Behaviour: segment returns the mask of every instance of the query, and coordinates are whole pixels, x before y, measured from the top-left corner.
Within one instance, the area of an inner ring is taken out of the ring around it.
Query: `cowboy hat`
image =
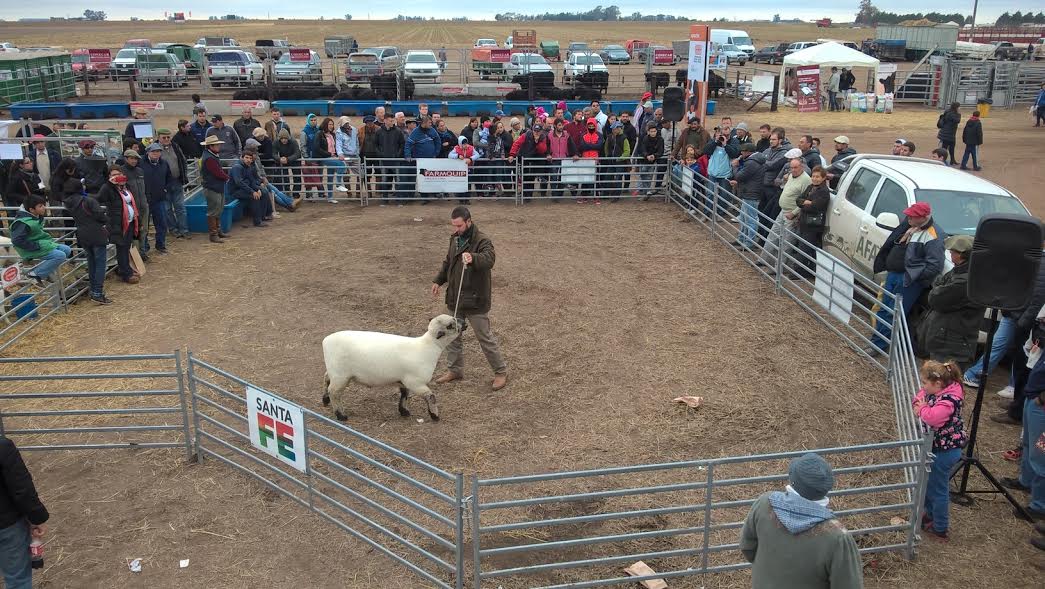
[[[215,135],[211,135],[206,137],[205,141],[204,141],[199,144],[203,146],[218,145],[226,143],[221,140]]]

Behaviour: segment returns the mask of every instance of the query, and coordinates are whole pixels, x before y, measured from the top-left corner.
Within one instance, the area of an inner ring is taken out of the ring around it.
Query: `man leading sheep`
[[[500,352],[499,347],[492,333],[488,313],[491,307],[491,272],[495,262],[495,253],[492,241],[476,227],[466,206],[458,206],[451,211],[451,223],[454,229],[446,258],[430,289],[433,297],[437,297],[442,286],[447,285],[445,301],[450,312],[471,324],[484,354],[495,374],[492,384],[492,391],[503,389],[507,382],[507,365]],[[462,339],[458,337],[448,345],[448,370],[436,379],[436,383],[443,384],[462,379],[464,365]]]

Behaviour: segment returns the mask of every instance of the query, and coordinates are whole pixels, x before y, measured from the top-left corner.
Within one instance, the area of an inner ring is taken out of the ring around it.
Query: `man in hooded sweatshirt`
[[[315,139],[319,130],[317,116],[313,113],[309,113],[306,117],[306,122],[301,132],[298,142],[303,158],[313,158],[313,151],[315,143]]]
[[[808,453],[791,461],[788,471],[789,483],[784,491],[775,491],[763,495],[754,503],[743,524],[739,546],[745,558],[752,563],[751,589],[857,589],[863,587],[862,563],[856,543],[830,509],[827,495],[834,486],[832,467],[818,454]]]
[[[604,146],[604,138],[602,134],[598,132],[598,119],[591,117],[586,120],[586,131],[581,137],[578,143],[578,150],[582,159],[597,159],[600,155]],[[596,204],[599,204],[598,197],[596,193],[597,182],[588,185],[586,189],[581,191],[582,197],[587,191],[594,200]],[[578,202],[583,203],[585,199],[581,198]]]

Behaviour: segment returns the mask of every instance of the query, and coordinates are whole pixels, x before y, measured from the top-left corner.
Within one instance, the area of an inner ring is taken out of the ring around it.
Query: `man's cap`
[[[610,126],[610,130],[621,128],[623,127],[623,124],[618,121],[614,121]]]
[[[146,151],[146,152],[163,151],[163,147],[158,143],[153,143],[151,144],[150,144]]]
[[[82,149],[88,148],[92,148],[96,146],[96,142],[92,140],[88,139],[87,140],[83,140],[78,143],[79,147]]]
[[[347,116],[340,116],[337,122],[337,128],[340,128],[347,124],[351,124],[351,119]]]
[[[756,148],[755,144],[748,142],[742,144],[739,148],[741,152],[755,152]]]
[[[895,140],[894,144],[899,145],[906,145],[908,141],[907,140],[902,138],[899,138]]]
[[[904,215],[911,217],[928,217],[931,213],[931,207],[929,203],[925,202],[916,202],[903,211]]]
[[[974,241],[973,237],[968,235],[954,235],[947,238],[944,243],[945,249],[965,254],[972,250]]]
[[[844,144],[849,145],[850,141],[848,137],[843,135],[839,135],[834,138],[834,143]]]
[[[256,139],[252,138],[248,138],[244,144],[246,148],[256,149],[260,147],[260,143]]]
[[[223,120],[223,118],[221,114],[214,114],[211,118],[212,121]]]
[[[802,158],[802,150],[798,148],[792,148],[785,152],[784,157],[788,159]]]
[[[199,144],[205,146],[218,145],[226,143],[221,140],[215,135],[210,135],[205,138],[205,140]]]
[[[644,108],[653,108],[653,105],[651,101],[647,100],[642,104],[643,109]]]
[[[364,124],[368,124],[375,123],[377,120],[376,116],[372,115],[364,115],[363,120]]]
[[[651,92],[647,91],[642,94],[641,100],[643,101],[647,101],[648,99],[652,98],[653,94]]]
[[[535,131],[541,131],[543,130],[543,126],[539,123],[535,123],[534,125],[533,123],[532,130]]]
[[[814,453],[808,453],[791,461],[788,471],[789,479],[792,487],[799,495],[808,500],[815,501],[825,498],[833,487],[834,481],[833,471],[829,463],[820,456]]]
[[[170,129],[166,128],[159,128],[156,132],[157,136],[166,135],[172,135],[172,133]]]
[[[267,133],[264,128],[260,127],[256,127],[252,132],[252,137],[259,140],[267,136]]]
[[[140,153],[133,149],[128,149],[123,152],[123,158],[131,158],[131,157],[135,158],[140,159]]]
[[[495,111],[494,115],[499,117],[503,117],[505,116],[505,112],[504,111],[499,109]]]
[[[747,123],[745,122],[741,122],[736,125],[736,130],[741,130],[748,131],[749,133],[749,128]]]

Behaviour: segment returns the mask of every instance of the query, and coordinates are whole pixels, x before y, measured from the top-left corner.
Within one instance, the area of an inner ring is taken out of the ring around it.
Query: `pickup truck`
[[[538,54],[534,53],[516,53],[511,55],[510,61],[505,66],[505,72],[510,77],[518,75],[523,75],[531,73],[552,72],[552,68],[545,58]]]
[[[108,77],[112,57],[109,49],[97,48],[99,49],[77,49],[72,52],[72,68],[75,75],[80,78],[85,77],[89,79],[95,80]]]
[[[373,47],[362,49],[361,53],[371,53],[377,57],[386,71],[395,69],[402,65],[403,57],[398,48],[391,46],[383,46],[379,47]]]
[[[254,53],[241,50],[227,50],[207,54],[207,76],[213,87],[219,87],[223,85],[236,86],[249,86],[264,81],[264,66]]]
[[[285,52],[286,54],[292,45],[286,39],[257,39],[255,42],[255,53],[261,60],[268,59],[278,60]]]
[[[994,58],[998,60],[1008,60],[1019,61],[1025,59],[1026,55],[1026,47],[1022,46],[1015,46],[1012,42],[1004,41],[998,41],[991,44],[995,46]]]
[[[894,228],[899,225],[904,209],[918,201],[930,203],[935,225],[948,235],[974,233],[981,217],[993,213],[1031,215],[1018,198],[1009,191],[983,178],[924,159],[885,155],[857,155],[847,159],[848,166],[840,178],[829,208],[823,248],[849,265],[855,271],[872,280],[874,258]]]
[[[346,82],[367,82],[372,78],[384,74],[384,69],[378,57],[371,53],[360,53],[351,53],[347,58]]]
[[[471,49],[471,67],[472,71],[479,73],[480,79],[495,79],[499,80],[506,79],[506,67],[513,55],[511,49],[501,49],[497,48],[482,47]]]
[[[234,39],[230,37],[205,37],[197,39],[193,47],[201,50],[205,53],[239,48],[239,43]]]
[[[563,80],[567,80],[589,72],[599,72],[608,73],[608,69],[601,58],[597,53],[587,52],[583,53],[574,53],[565,61],[564,66]]]

